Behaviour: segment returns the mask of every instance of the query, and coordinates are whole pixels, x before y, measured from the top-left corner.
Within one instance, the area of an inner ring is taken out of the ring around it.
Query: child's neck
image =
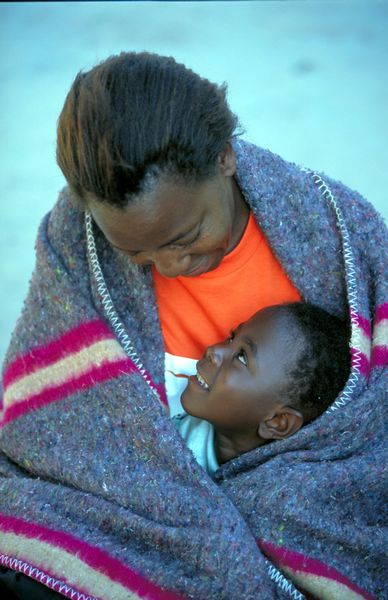
[[[252,435],[220,432],[219,430],[215,430],[215,435],[214,439],[216,456],[220,465],[240,455],[264,444],[268,441],[259,437],[256,432]]]

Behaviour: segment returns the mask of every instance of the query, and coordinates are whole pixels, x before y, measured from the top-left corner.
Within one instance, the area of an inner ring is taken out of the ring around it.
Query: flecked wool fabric
[[[385,574],[387,541],[384,505],[387,477],[385,435],[388,310],[387,275],[387,233],[384,224],[370,204],[340,183],[323,177],[333,196],[318,176],[244,141],[235,141],[238,184],[281,263],[303,298],[338,316],[352,318],[352,371],[347,385],[331,409],[289,439],[265,445],[223,465],[212,480],[197,464],[167,415],[163,402],[164,351],[150,269],[133,266],[125,256],[111,247],[95,227],[97,251],[112,301],[160,398],[160,402],[118,342],[106,316],[97,284],[87,261],[84,214],[72,204],[65,188],[50,214],[42,221],[37,240],[37,262],[24,308],[13,335],[4,365],[2,420],[0,432],[0,564],[29,575],[67,597],[113,599],[143,598],[248,599],[302,598],[301,592],[323,599],[385,598],[388,593]]]

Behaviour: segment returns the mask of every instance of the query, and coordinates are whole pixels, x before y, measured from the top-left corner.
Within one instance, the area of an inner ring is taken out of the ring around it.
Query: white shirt
[[[187,446],[193,453],[198,463],[212,476],[219,466],[216,456],[214,439],[215,434],[213,425],[206,421],[184,413],[174,416],[172,419],[182,437],[185,441]]]

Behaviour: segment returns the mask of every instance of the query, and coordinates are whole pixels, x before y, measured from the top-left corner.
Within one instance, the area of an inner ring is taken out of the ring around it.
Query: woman
[[[382,563],[382,461],[375,460],[384,447],[381,417],[387,349],[386,334],[387,297],[384,283],[386,229],[370,204],[346,187],[288,163],[269,152],[235,139],[237,121],[226,104],[225,91],[170,59],[145,53],[123,53],[76,77],[59,118],[57,160],[69,184],[41,226],[37,243],[37,264],[24,310],[13,336],[4,367],[4,405],[1,435],[1,560],[8,573],[20,571],[58,593],[89,598],[302,598],[302,590],[321,598],[371,598],[381,594],[384,578]],[[231,328],[264,306],[303,298],[342,318],[351,317],[353,366],[348,383],[330,410],[290,439],[246,453],[222,466],[211,480],[196,463],[167,416],[178,412],[183,376],[192,372],[205,347],[226,336]]]

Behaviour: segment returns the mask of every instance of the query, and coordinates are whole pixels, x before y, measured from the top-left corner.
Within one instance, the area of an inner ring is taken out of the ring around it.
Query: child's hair
[[[321,414],[333,403],[340,392],[344,387],[349,376],[351,360],[349,344],[350,334],[349,323],[341,320],[315,305],[305,302],[296,302],[273,307],[285,312],[304,337],[304,343],[297,361],[289,371],[287,389],[288,404],[302,411],[306,424]]]
[[[135,196],[147,191],[162,176],[172,177],[189,184],[198,183],[216,174],[217,159],[234,135],[239,124],[236,116],[230,111],[226,99],[226,85],[217,85],[198,75],[172,58],[150,53],[123,52],[104,61],[87,72],[80,72],[71,87],[58,121],[57,142],[57,161],[77,201],[86,201],[87,193],[94,198],[122,208]]]

